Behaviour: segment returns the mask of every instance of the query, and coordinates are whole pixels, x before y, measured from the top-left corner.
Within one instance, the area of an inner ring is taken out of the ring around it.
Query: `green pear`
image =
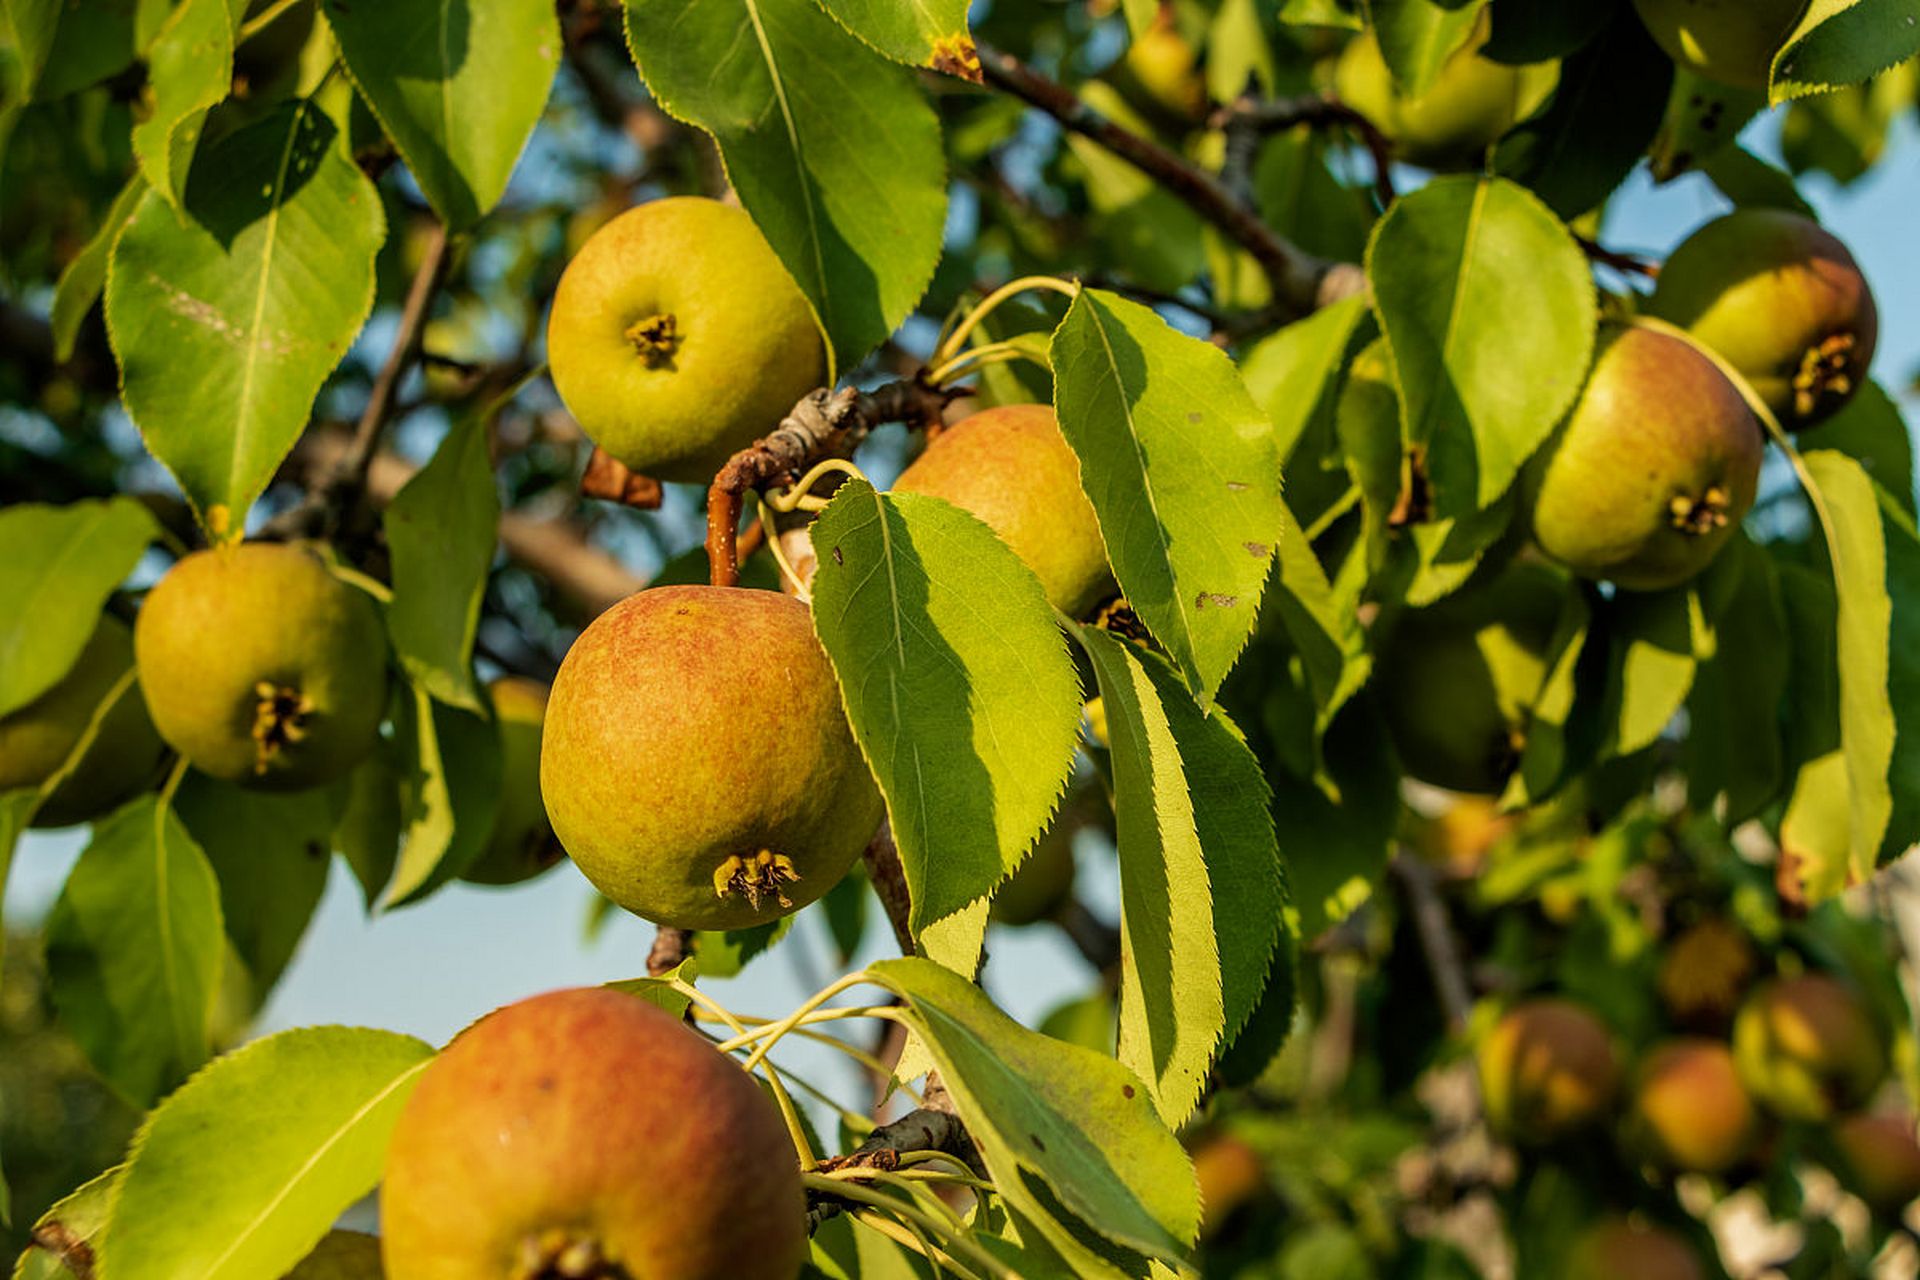
[[[1748,1091],[1767,1109],[1785,1119],[1818,1122],[1863,1104],[1888,1074],[1887,1048],[1864,1003],[1846,984],[1820,973],[1769,981],[1750,996],[1736,1017],[1733,1034],[1737,1066]]]
[[[1430,86],[1419,95],[1407,96],[1396,84],[1371,30],[1353,38],[1343,50],[1335,69],[1335,91],[1340,100],[1371,122],[1391,143],[1398,159],[1433,170],[1478,169],[1484,162],[1488,149],[1518,122],[1532,115],[1558,85],[1558,63],[1544,63],[1518,67],[1495,62],[1479,54],[1491,29],[1484,19],[1472,39],[1448,59]]]
[[[1020,404],[986,409],[941,432],[895,483],[894,490],[938,497],[972,513],[991,527],[1039,577],[1051,604],[1077,618],[1117,592],[1094,508],[1080,486],[1079,459],[1065,441],[1051,406]]]
[[[1503,1138],[1530,1145],[1550,1144],[1594,1125],[1609,1112],[1618,1088],[1620,1071],[1610,1032],[1593,1014],[1572,1001],[1551,997],[1526,1000],[1508,1011],[1483,1038],[1476,1055],[1483,1102],[1488,1121]]]
[[[503,677],[488,687],[501,745],[502,767],[498,809],[487,847],[461,877],[470,882],[492,885],[509,885],[532,879],[556,864],[564,855],[549,823],[540,789],[539,775],[543,721],[550,688],[545,683],[522,677]]]
[[[1415,778],[1454,791],[1497,795],[1518,761],[1533,704],[1546,674],[1547,658],[1569,582],[1545,564],[1521,562],[1430,607],[1405,611],[1392,623],[1380,648],[1377,666],[1384,714],[1404,769]]]
[[[1813,221],[1789,210],[1743,209],[1711,221],[1683,242],[1663,266],[1648,312],[1686,330],[1737,369],[1789,430],[1814,426],[1839,410],[1866,381],[1878,339],[1878,309],[1864,276],[1845,245]]]
[[[846,721],[839,684],[803,604],[777,592],[698,586],[666,586],[639,592],[598,617],[569,649],[547,704],[540,765],[541,790],[555,834],[578,867],[601,892],[630,912],[662,925],[697,930],[737,930],[775,920],[817,899],[842,877],[873,836],[883,812],[882,800]]]
[[[1574,1243],[1565,1280],[1707,1280],[1707,1274],[1694,1249],[1682,1237],[1665,1228],[1634,1223],[1624,1219],[1611,1219],[1583,1233]]]
[[[1654,39],[1675,63],[1706,79],[1741,88],[1760,90],[1768,87],[1774,57],[1794,29],[1808,0],[1634,0],[1634,7]]]
[[[88,728],[102,700],[133,666],[133,642],[127,626],[111,614],[103,614],[73,665],[61,679],[31,703],[0,719],[0,791],[37,787],[62,767]],[[88,821],[109,812],[153,779],[165,749],[150,720],[137,685],[130,684],[107,711],[93,742],[71,771],[42,802],[34,818],[35,826],[60,827]]]
[[[806,1208],[796,1154],[778,1110],[748,1074],[674,1016],[638,997],[598,987],[551,992],[499,1009],[463,1032],[422,1072],[393,1129],[380,1192],[383,1256],[389,1280],[795,1280],[807,1255]]]
[[[1634,1127],[1644,1147],[1662,1164],[1682,1172],[1724,1173],[1747,1156],[1758,1134],[1758,1117],[1753,1102],[1742,1085],[1730,1049],[1720,1041],[1688,1038],[1664,1042],[1651,1050],[1639,1069],[1634,1108]]]
[[[548,326],[548,356],[553,382],[567,408],[594,443],[635,471],[659,479],[707,484],[730,456],[775,429],[797,401],[826,378],[826,357],[820,332],[806,299],[745,211],[710,199],[674,196],[631,208],[594,232],[568,265],[556,289]]]
[[[1667,589],[1692,579],[1712,561],[1752,506],[1764,452],[1763,429],[1738,390],[1712,360],[1681,337],[1637,326],[1603,330],[1597,358],[1578,404],[1528,471],[1533,535],[1543,551],[1581,576],[1609,580],[1624,589],[1649,591]]]
[[[225,780],[277,791],[312,788],[342,776],[372,750],[387,707],[388,678],[384,627],[370,597],[336,577],[315,550],[302,545],[245,542],[198,552],[181,559],[148,594],[135,625],[134,649],[146,705],[162,738],[201,772]]]

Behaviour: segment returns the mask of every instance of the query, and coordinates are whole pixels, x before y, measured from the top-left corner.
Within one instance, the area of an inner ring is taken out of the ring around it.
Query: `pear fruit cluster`
[[[499,1280],[503,1277],[567,1277],[582,1280],[795,1280],[807,1255],[805,1202],[796,1157],[778,1110],[747,1073],[669,1013],[637,997],[602,988],[556,991],[499,1009],[462,1033],[426,1068],[400,1115],[389,1144],[380,1194],[381,1248],[388,1280]]]
[[[742,929],[777,919],[819,898],[842,877],[878,827],[882,801],[846,720],[835,672],[814,634],[808,607],[780,593],[704,586],[668,586],[642,591],[599,616],[571,647],[557,675],[546,710],[540,767],[541,789],[554,832],[576,865],[601,892],[627,910],[656,923],[684,929]]]

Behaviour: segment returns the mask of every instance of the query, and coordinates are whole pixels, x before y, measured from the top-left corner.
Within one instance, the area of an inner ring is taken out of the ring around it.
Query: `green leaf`
[[[453,231],[465,230],[495,206],[546,104],[563,48],[554,6],[544,0],[438,0],[432,3],[359,3],[348,0],[323,0],[322,7],[353,83],[399,151],[428,202]]]
[[[1505,179],[1443,178],[1396,202],[1376,227],[1366,264],[1400,392],[1406,440],[1424,451],[1438,515],[1455,518],[1488,507],[1507,491],[1524,463],[1547,438],[1573,403],[1584,381],[1593,348],[1598,304],[1584,256],[1566,229],[1534,196]]]
[[[1912,0],[1812,0],[1798,24],[1774,58],[1768,97],[1775,103],[1865,81],[1920,52],[1920,14]]]
[[[722,931],[701,931],[696,934],[694,945],[701,973],[708,977],[718,979],[736,977],[750,961],[772,949],[791,929],[796,916],[790,915],[775,921],[745,929]]]
[[[1563,597],[1562,612],[1548,648],[1547,674],[1529,712],[1521,758],[1502,801],[1503,807],[1530,807],[1554,793],[1568,776],[1576,756],[1584,758],[1595,734],[1586,734],[1586,720],[1577,719],[1588,707],[1579,697],[1583,687],[1590,689],[1607,676],[1597,664],[1605,660],[1604,644],[1590,643],[1594,611],[1585,593],[1570,591]]]
[[[501,507],[489,451],[489,433],[485,416],[476,414],[454,424],[427,465],[407,482],[384,513],[383,524],[392,556],[393,598],[386,612],[387,629],[399,659],[411,682],[442,702],[485,715],[472,670],[472,655],[484,593],[494,553]]]
[[[997,1186],[1010,1205],[1039,1225],[1050,1243],[1070,1257],[1111,1253],[1113,1247],[1147,1257],[1177,1262],[1198,1228],[1198,1192],[1188,1159],[1131,1073],[1110,1057],[1030,1031],[997,1010],[979,988],[931,962],[910,958],[880,962],[868,971],[875,980],[903,998],[902,1014],[930,1048],[951,1095]]]
[[[1781,707],[1787,693],[1790,670],[1790,639],[1773,559],[1744,537],[1737,537],[1716,557],[1715,571],[1726,561],[1738,575],[1734,593],[1714,623],[1724,639],[1710,660],[1700,665],[1688,703],[1688,784],[1698,806],[1707,808],[1724,795],[1725,820],[1729,828],[1757,815],[1779,792],[1784,776]]]
[[[651,92],[666,111],[714,135],[739,198],[810,301],[841,369],[849,368],[904,320],[925,290],[940,256],[945,215],[945,176],[938,121],[914,83],[912,72],[883,59],[808,0],[627,0],[628,43]]]
[[[1261,216],[1273,229],[1303,249],[1336,261],[1355,261],[1362,256],[1375,215],[1364,190],[1341,183],[1328,166],[1327,140],[1309,124],[1271,135],[1259,151],[1252,174],[1254,200]]]
[[[225,928],[250,977],[255,1008],[264,999],[288,964],[325,890],[331,862],[330,843],[335,817],[327,790],[280,793],[242,788],[191,772],[176,794],[175,810],[208,859],[218,882]]]
[[[1468,41],[1487,0],[1463,0],[1443,4],[1436,0],[1361,0],[1361,9],[1380,44],[1382,54],[1397,85],[1406,96],[1418,96],[1431,87],[1448,58]]]
[[[1850,852],[1853,875],[1863,880],[1879,865],[1901,854],[1920,837],[1920,650],[1909,642],[1920,622],[1920,536],[1904,512],[1873,483],[1859,463],[1843,454],[1824,450],[1807,454],[1804,460],[1827,532],[1838,602],[1838,651],[1841,739],[1846,762],[1851,823]]]
[[[208,529],[217,537],[238,535],[245,514],[305,425],[320,385],[343,356],[374,301],[374,258],[386,231],[377,191],[343,151],[331,121],[314,103],[298,100],[200,150],[187,181],[185,220],[157,193],[148,191],[112,251],[106,288],[106,320],[120,367],[124,403],[155,456],[172,472]]]
[[[1545,108],[1502,139],[1495,160],[1495,170],[1529,188],[1561,217],[1573,218],[1601,205],[1634,170],[1656,135],[1665,114],[1674,69],[1635,15],[1621,9],[1596,41],[1563,63],[1555,92]],[[1545,12],[1551,7],[1527,6]]]
[[[683,1016],[691,1003],[691,998],[674,986],[676,980],[692,984],[700,972],[699,960],[693,957],[688,957],[669,970],[657,976],[639,977],[605,983],[606,987],[650,1002],[678,1017]]]
[[[1682,66],[1675,69],[1665,120],[1648,154],[1651,173],[1657,183],[1663,183],[1709,163],[1731,147],[1746,124],[1756,116],[1765,104],[1765,95],[1759,91],[1724,85],[1698,76]]]
[[[1286,520],[1271,429],[1228,356],[1209,343],[1179,334],[1149,309],[1101,290],[1082,290],[1055,334],[1051,348],[1058,418],[1064,435],[1082,462],[1082,483],[1096,511],[1112,565],[1129,604],[1168,651],[1195,692],[1210,700],[1254,629],[1260,595]]]
[[[1323,744],[1325,783],[1270,767],[1267,776],[1274,793],[1275,831],[1300,919],[1299,936],[1310,940],[1345,918],[1370,898],[1386,866],[1398,811],[1398,773],[1384,727],[1369,697],[1354,699],[1328,727]]]
[[[17,1261],[12,1272],[12,1280],[75,1280],[76,1274],[58,1252],[39,1242],[63,1242],[69,1256],[76,1246],[91,1249],[108,1223],[114,1193],[124,1166],[116,1166],[90,1180],[49,1207],[34,1224],[32,1243]]]
[[[414,687],[411,699],[402,703],[410,712],[397,723],[408,775],[405,824],[399,856],[381,902],[388,910],[420,899],[463,872],[484,849],[498,809],[502,761],[497,727],[479,715],[434,701],[424,690]]]
[[[406,817],[403,789],[406,782],[399,763],[400,751],[396,743],[384,737],[378,740],[369,756],[332,788],[337,816],[331,842],[345,860],[361,886],[366,907],[371,910],[393,874]],[[400,696],[412,699],[410,690]]]
[[[981,78],[979,62],[967,25],[968,0],[912,0],[911,4],[892,0],[819,0],[825,8],[849,30],[888,58],[911,65],[928,67],[978,82]]]
[[[108,1274],[120,1280],[160,1280],[189,1275],[205,1280],[239,1280],[282,1275],[310,1251],[344,1210],[377,1182],[392,1128],[434,1050],[416,1038],[365,1028],[316,1027],[290,1030],[258,1040],[213,1062],[156,1109],[135,1138],[103,1244]]]
[[[1613,647],[1613,662],[1609,680],[1608,705],[1618,709],[1610,725],[1608,755],[1630,755],[1657,742],[1686,701],[1700,659],[1711,657],[1712,641],[1696,588],[1692,584],[1665,592],[1620,592],[1613,598],[1604,618]]]
[[[1754,155],[1741,146],[1732,145],[1721,148],[1700,166],[1703,173],[1735,206],[1787,209],[1812,218],[1815,212],[1802,195],[1791,175]]]
[[[118,497],[106,500],[85,500],[60,507],[22,502],[0,511],[0,599],[8,603],[0,615],[0,716],[8,715],[40,697],[69,671],[98,625],[101,608],[112,591],[129,575],[158,530],[145,506],[130,498]]]
[[[1546,6],[1532,0],[1492,0],[1489,39],[1481,51],[1482,56],[1508,65],[1521,65],[1569,57],[1589,45],[1621,10],[1610,0],[1566,0]]]
[[[62,363],[72,358],[80,327],[104,287],[110,254],[115,240],[130,220],[147,188],[140,174],[136,171],[128,179],[93,236],[63,269],[56,285],[49,322],[53,334],[55,360]]]
[[[856,480],[844,485],[811,529],[819,569],[813,585],[813,623],[840,679],[851,725],[884,795],[911,897],[910,929],[917,939],[936,922],[978,902],[1013,872],[1048,822],[1071,773],[1080,717],[1079,681],[1036,577],[980,520],[936,498],[883,494]]]
[[[208,861],[178,818],[149,794],[132,802],[98,825],[47,918],[47,962],[53,998],[66,1027],[96,1069],[125,1097],[143,1107],[204,1062],[210,1047],[209,1019],[222,957],[222,922],[218,886]]]
[[[132,127],[133,150],[148,183],[171,207],[183,209],[188,172],[208,111],[227,97],[232,83],[236,27],[247,7],[246,0],[179,0],[149,51],[147,84],[151,97],[151,113]]]
[[[1111,748],[1121,880],[1123,951],[1132,959],[1122,977],[1119,1058],[1152,1086],[1163,1118],[1176,1127],[1192,1114],[1216,1051],[1245,1027],[1266,987],[1278,947],[1292,917],[1269,808],[1271,796],[1258,763],[1224,711],[1203,712],[1161,657],[1131,647],[1107,632],[1084,628],[1080,632],[1099,680]]]
[[[1835,416],[1822,424],[1816,440],[1820,448],[1841,452],[1857,460],[1878,488],[1891,497],[1910,518],[1916,517],[1913,441],[1897,404],[1878,382],[1867,382]]]

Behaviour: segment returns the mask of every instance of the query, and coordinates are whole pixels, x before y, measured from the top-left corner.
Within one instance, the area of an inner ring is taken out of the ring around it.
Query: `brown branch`
[[[1074,93],[1007,52],[982,44],[979,50],[986,82],[1040,109],[1069,130],[1095,142],[1136,166],[1250,253],[1268,276],[1276,301],[1298,316],[1364,290],[1364,273],[1355,264],[1333,263],[1308,254],[1279,236],[1214,177],[1157,142],[1122,127],[1093,110]]]
[[[583,496],[610,501],[639,510],[650,511],[658,510],[665,495],[660,481],[634,471],[596,445],[591,454],[578,487]]]
[[[1262,101],[1244,97],[1218,109],[1209,120],[1210,127],[1225,130],[1230,138],[1241,129],[1261,135],[1280,132],[1302,125],[1323,129],[1333,127],[1350,129],[1369,153],[1375,177],[1375,196],[1383,208],[1397,198],[1391,171],[1391,142],[1372,121],[1352,107],[1331,96],[1310,94],[1288,98]]]
[[[910,928],[910,895],[896,844],[891,834],[890,823],[884,819],[863,854],[871,882],[895,933],[896,940],[903,955],[912,956],[916,951]]]
[[[1444,902],[1440,898],[1435,871],[1417,856],[1401,850],[1391,858],[1389,866],[1402,886],[1433,984],[1451,1030],[1457,1035],[1466,1029],[1473,998],[1458,945]]]
[[[867,1168],[888,1173],[898,1168],[902,1152],[938,1151],[951,1156],[978,1177],[987,1178],[987,1170],[975,1144],[942,1085],[930,1074],[923,1105],[894,1121],[876,1128],[853,1152],[828,1158],[820,1163],[815,1171],[824,1173],[849,1168]],[[809,1191],[808,1233],[845,1210],[847,1202],[831,1198],[828,1193]]]
[[[670,971],[683,962],[691,951],[693,936],[691,931],[662,925],[658,928],[647,959],[648,974],[653,977],[658,977]]]
[[[1061,910],[1055,921],[1089,964],[1104,977],[1116,970],[1121,958],[1121,936],[1119,930],[1093,914],[1076,898],[1072,898]]]
[[[773,432],[732,457],[719,471],[709,491],[707,545],[712,585],[730,587],[738,583],[738,549],[735,541],[745,494],[779,481],[795,481],[806,468],[827,457],[843,456],[871,430],[888,422],[903,421],[923,428],[938,423],[946,404],[963,393],[957,389],[941,389],[916,380],[889,382],[869,392],[847,387],[836,392],[820,387],[803,398]]]
[[[1658,266],[1647,260],[1631,255],[1607,249],[1590,238],[1576,234],[1574,238],[1587,258],[1591,261],[1605,265],[1627,274],[1637,275],[1649,279],[1656,279],[1659,274]]]

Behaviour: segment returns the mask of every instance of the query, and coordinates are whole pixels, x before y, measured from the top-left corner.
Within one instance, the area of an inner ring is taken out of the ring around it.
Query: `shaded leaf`
[[[1448,58],[1468,41],[1487,0],[1460,0],[1444,4],[1434,0],[1361,0],[1361,10],[1380,43],[1381,51],[1394,80],[1406,96],[1417,96],[1431,87]]]
[[[149,186],[176,209],[182,208],[190,165],[208,111],[227,97],[232,83],[235,29],[247,6],[246,0],[179,0],[148,52],[147,91],[150,95],[150,113],[132,127],[133,150]]]
[[[322,0],[322,6],[354,85],[394,143],[429,203],[452,230],[466,229],[494,207],[504,192],[512,171],[544,109],[563,49],[554,6],[544,0],[438,0],[434,3],[367,3],[362,0]]]
[[[148,509],[129,497],[84,501],[58,507],[24,502],[0,510],[0,599],[8,603],[0,615],[0,716],[8,715],[40,697],[70,670],[99,623],[100,610],[111,593],[128,576],[158,531]]]
[[[392,1128],[434,1050],[416,1038],[365,1028],[315,1027],[285,1031],[251,1043],[215,1061],[154,1110],[136,1138],[121,1179],[103,1249],[111,1275],[123,1280],[156,1280],[189,1275],[208,1280],[240,1280],[282,1275],[311,1251],[341,1213],[377,1182]]]
[[[131,219],[147,188],[144,179],[137,172],[130,176],[96,231],[79,253],[70,259],[57,281],[49,319],[56,361],[64,363],[72,357],[82,322],[100,296],[106,280],[109,256],[116,238]]]
[[[295,101],[202,149],[187,180],[184,219],[158,194],[148,190],[112,251],[106,288],[107,325],[120,366],[123,401],[151,450],[178,480],[202,521],[216,537],[238,536],[245,513],[301,432],[321,383],[339,362],[372,307],[375,256],[386,230],[377,191],[346,155],[326,114],[311,102]]]
[[[1743,537],[1736,537],[1716,558],[1715,570],[1726,560],[1739,574],[1733,595],[1715,622],[1723,641],[1697,672],[1688,704],[1688,784],[1702,808],[1724,795],[1725,820],[1730,827],[1758,814],[1777,795],[1783,780],[1782,705],[1789,683],[1790,641],[1776,573],[1771,557]]]
[[[398,860],[383,893],[382,905],[386,910],[420,899],[463,872],[485,848],[498,806],[502,764],[499,737],[494,724],[478,715],[434,701],[425,691],[414,687],[406,716],[396,721],[406,770],[405,821]]]
[[[1911,0],[1811,0],[1798,24],[1774,58],[1769,95],[1774,103],[1864,81],[1920,52],[1920,16]]]

